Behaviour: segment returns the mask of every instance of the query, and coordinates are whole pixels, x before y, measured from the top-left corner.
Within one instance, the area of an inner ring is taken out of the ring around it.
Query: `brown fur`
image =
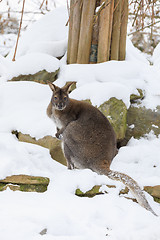
[[[53,94],[51,101],[47,109],[47,113],[50,118],[56,123],[57,127],[57,132],[56,136],[62,140],[63,149],[65,157],[66,157],[67,163],[69,169],[78,168],[85,169],[83,168],[88,168],[100,174],[106,174],[109,178],[123,182],[131,191],[135,196],[138,202],[144,207],[151,212],[156,215],[146,200],[145,196],[136,182],[130,177],[122,173],[116,172],[110,170],[110,166],[113,159],[116,154],[117,149],[116,144],[116,138],[115,133],[111,125],[108,120],[98,109],[87,103],[82,101],[78,101],[70,98],[68,96],[69,89],[72,83],[62,88],[50,84]],[[55,108],[54,97],[56,94],[57,98],[59,94],[59,100],[64,102],[60,105],[65,105],[64,109],[60,109],[56,106]],[[63,96],[67,96],[67,100],[63,101]]]

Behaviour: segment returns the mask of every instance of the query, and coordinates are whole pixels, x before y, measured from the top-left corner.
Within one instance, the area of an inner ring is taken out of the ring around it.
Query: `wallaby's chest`
[[[64,123],[58,114],[55,113],[55,111],[53,111],[51,117],[55,124],[57,128],[62,129],[60,128],[64,127]]]
[[[76,114],[74,110],[74,109],[71,108],[60,111],[53,108],[55,107],[52,107],[51,116],[52,120],[55,122],[56,126],[56,127],[60,129],[65,127],[71,122],[76,120],[77,119]]]
[[[60,120],[60,119],[54,116],[52,116],[52,118],[54,121],[57,128],[61,129],[63,126],[63,124]]]
[[[66,127],[68,125],[69,121],[66,115],[67,114],[62,111],[57,111],[53,109],[52,112],[52,113],[51,117],[54,122],[55,122],[56,127],[60,129]]]

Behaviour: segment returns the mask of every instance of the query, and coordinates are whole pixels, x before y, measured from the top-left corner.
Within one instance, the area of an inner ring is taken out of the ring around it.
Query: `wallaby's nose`
[[[58,106],[59,109],[62,109],[63,107],[63,103],[59,103]]]

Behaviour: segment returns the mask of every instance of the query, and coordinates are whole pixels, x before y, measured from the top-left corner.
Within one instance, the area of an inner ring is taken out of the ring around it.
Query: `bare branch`
[[[160,19],[159,21],[152,23],[146,26],[135,31],[128,34],[128,36],[129,36],[138,32],[145,29],[155,25],[155,24],[160,23]]]
[[[15,61],[16,54],[18,45],[19,37],[20,37],[20,33],[22,25],[22,22],[24,10],[25,0],[23,0],[23,2],[22,11],[20,24],[18,34],[16,44],[14,55],[12,61]]]
[[[46,0],[43,0],[41,4],[39,9],[41,9],[45,1]]]

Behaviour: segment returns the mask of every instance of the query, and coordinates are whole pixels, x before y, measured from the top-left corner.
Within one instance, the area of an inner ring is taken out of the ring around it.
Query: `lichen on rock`
[[[33,192],[45,192],[47,189],[49,182],[49,178],[46,177],[22,175],[11,175],[13,176],[9,176],[4,179],[0,180],[0,191],[3,191],[7,189],[8,188],[11,190],[15,191],[20,190],[18,191]]]
[[[44,84],[48,83],[48,81],[50,82],[54,82],[56,80],[58,72],[59,72],[59,69],[58,69],[54,72],[48,72],[45,70],[40,71],[34,74],[22,75],[20,75],[16,77],[14,77],[10,80],[8,81],[32,81]]]
[[[158,107],[154,110],[150,109],[145,108],[147,107],[142,107],[138,105],[134,104],[135,105],[131,105],[127,112],[127,127],[125,137],[122,145],[126,145],[132,136],[133,137],[137,139],[144,136],[152,131],[156,137],[157,136],[160,135],[160,106],[156,106]]]
[[[29,135],[28,134],[24,134],[20,132],[16,134],[19,140],[19,141],[26,142],[39,145],[43,147],[48,148],[50,151],[51,156],[53,159],[66,166],[66,160],[63,153],[61,146],[61,142],[56,138],[51,136],[46,136],[42,138],[37,140]]]
[[[122,139],[125,137],[126,127],[127,109],[126,105],[124,104],[122,100],[119,100],[115,98],[110,98],[109,100],[101,105],[100,106],[98,109],[107,117],[114,129],[118,140]]]

